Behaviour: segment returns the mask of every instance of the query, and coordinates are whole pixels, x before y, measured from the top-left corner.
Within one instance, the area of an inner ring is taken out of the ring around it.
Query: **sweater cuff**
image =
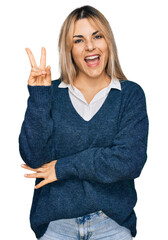
[[[51,85],[49,86],[35,86],[27,85],[31,100],[31,101],[36,103],[41,106],[41,105],[45,104],[49,104],[48,103],[51,99]]]
[[[73,179],[78,177],[78,173],[76,167],[75,169],[75,164],[73,164],[74,158],[73,156],[69,156],[62,158],[58,159],[55,166],[56,176],[58,180]]]

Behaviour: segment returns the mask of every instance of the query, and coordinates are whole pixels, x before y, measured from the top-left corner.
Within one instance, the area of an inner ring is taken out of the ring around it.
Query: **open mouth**
[[[100,55],[98,54],[94,54],[96,55],[91,55],[84,58],[85,62],[86,62],[87,66],[91,67],[95,67],[95,66],[99,65],[100,61]]]

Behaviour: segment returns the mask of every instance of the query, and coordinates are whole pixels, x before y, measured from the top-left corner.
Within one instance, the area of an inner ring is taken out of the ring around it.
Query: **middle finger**
[[[35,173],[31,174],[24,174],[25,177],[30,178],[45,178],[44,173]]]

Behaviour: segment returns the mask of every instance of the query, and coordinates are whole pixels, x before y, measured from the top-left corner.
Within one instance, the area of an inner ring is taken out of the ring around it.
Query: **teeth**
[[[94,56],[87,57],[84,59],[90,59],[90,60],[100,57],[98,55]]]

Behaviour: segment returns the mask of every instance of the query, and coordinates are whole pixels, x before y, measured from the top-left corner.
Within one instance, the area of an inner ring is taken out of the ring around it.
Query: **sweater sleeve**
[[[46,163],[51,161],[52,155],[52,139],[53,121],[51,117],[52,92],[52,86],[33,86],[27,85],[29,93],[30,94],[27,103],[27,108],[25,114],[24,120],[21,127],[21,131],[19,135],[19,151],[22,158],[25,163],[29,166],[33,168],[37,168]]]
[[[95,181],[101,183],[111,183],[128,179],[133,179],[139,176],[147,158],[147,148],[148,126],[148,118],[146,108],[146,102],[145,95],[141,87],[137,83],[129,94],[124,103],[124,109],[122,112],[121,120],[119,122],[119,129],[114,139],[112,146],[108,147],[94,147],[86,149],[73,155],[58,159],[55,168],[58,181],[60,180],[78,178],[84,180]]]

